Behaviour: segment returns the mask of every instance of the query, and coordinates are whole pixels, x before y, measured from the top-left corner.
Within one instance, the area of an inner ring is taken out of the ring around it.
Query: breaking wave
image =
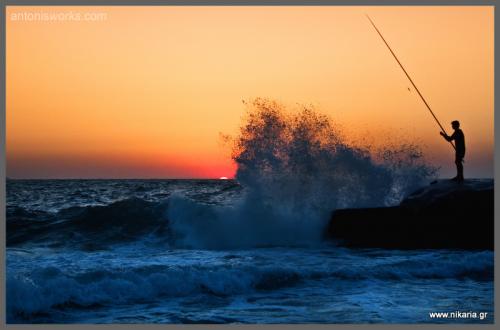
[[[232,157],[237,165],[236,182],[231,182],[214,190],[188,195],[172,190],[161,200],[150,201],[135,197],[100,206],[76,206],[63,209],[55,213],[17,208],[7,210],[7,246],[40,241],[55,247],[68,245],[90,250],[104,248],[108,245],[142,239],[147,236],[167,242],[170,247],[212,249],[248,248],[259,246],[307,246],[319,244],[331,213],[334,209],[384,206],[397,204],[408,194],[426,183],[436,173],[436,169],[428,165],[417,147],[410,144],[376,150],[349,144],[338,126],[328,117],[306,107],[291,111],[272,101],[258,99],[250,104],[247,115],[238,136],[225,139],[231,144]],[[224,203],[212,202],[220,199],[230,201]]]
[[[276,102],[261,99],[257,99],[248,105],[248,113],[237,138],[225,137],[232,147],[232,157],[237,165],[236,179],[245,189],[245,197],[230,207],[208,206],[196,203],[182,196],[172,196],[168,214],[177,244],[184,247],[207,248],[223,248],[276,245],[307,245],[319,242],[331,212],[339,208],[352,208],[396,205],[408,194],[427,183],[438,171],[426,163],[422,153],[416,145],[405,144],[395,147],[372,150],[368,147],[349,145],[340,128],[328,117],[307,106],[288,113],[285,108]]]
[[[27,318],[31,315],[50,311],[54,309],[77,308],[89,308],[111,304],[128,304],[146,302],[173,297],[200,295],[227,297],[254,292],[274,290],[300,285],[303,281],[328,279],[366,281],[383,280],[396,281],[422,279],[471,279],[477,281],[493,281],[493,260],[491,252],[485,251],[463,256],[458,252],[444,255],[429,253],[403,261],[377,262],[370,264],[354,262],[348,264],[336,263],[328,263],[321,267],[308,267],[292,268],[286,265],[253,266],[248,264],[205,265],[152,265],[130,268],[102,268],[90,269],[75,274],[55,267],[43,267],[26,274],[7,274],[7,318],[11,321],[17,318]]]

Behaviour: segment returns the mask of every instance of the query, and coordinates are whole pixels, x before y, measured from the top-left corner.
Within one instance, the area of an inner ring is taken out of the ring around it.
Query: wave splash
[[[180,195],[171,196],[169,205],[168,216],[176,245],[183,247],[200,248],[234,248],[277,245],[308,245],[318,243],[333,209],[385,206],[397,204],[408,194],[423,185],[437,173],[437,169],[427,164],[418,146],[410,144],[376,150],[349,144],[338,126],[328,117],[308,107],[303,107],[292,113],[276,102],[262,99],[257,99],[248,104],[247,117],[236,138],[224,137],[232,146],[232,157],[237,165],[236,179],[245,189],[245,196],[232,206],[212,206],[196,203]]]

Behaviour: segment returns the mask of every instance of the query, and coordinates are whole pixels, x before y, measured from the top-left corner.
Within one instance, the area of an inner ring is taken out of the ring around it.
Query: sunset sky
[[[214,178],[234,176],[235,168],[218,134],[236,134],[246,109],[242,101],[260,97],[272,99],[287,105],[310,104],[342,124],[348,134],[370,136],[375,144],[400,138],[421,143],[431,163],[442,167],[441,176],[454,176],[453,149],[439,135],[439,129],[406,78],[366,18],[365,12],[372,17],[447,130],[451,134],[450,121],[460,119],[466,139],[465,175],[469,177],[493,177],[494,97],[494,12],[492,7],[201,7],[15,7],[9,6],[6,17],[6,63],[7,103],[6,110],[7,176],[15,178]],[[93,12],[106,13],[105,19],[97,21],[57,21],[19,20],[15,14],[26,13]]]

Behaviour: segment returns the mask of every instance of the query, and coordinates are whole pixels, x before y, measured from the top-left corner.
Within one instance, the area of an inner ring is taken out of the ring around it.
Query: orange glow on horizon
[[[422,142],[427,155],[434,164],[443,167],[442,175],[454,174],[453,152],[439,135],[439,129],[404,75],[363,14],[369,13],[449,133],[451,120],[459,119],[466,136],[466,176],[493,177],[493,122],[494,12],[492,6],[436,7],[355,7],[282,7],[190,7],[116,7],[38,7],[8,6],[6,13],[6,113],[7,175],[16,178],[233,178],[237,170],[226,147],[221,144],[219,133],[236,134],[245,108],[241,101],[259,97],[274,99],[286,105],[311,104],[340,123],[352,134],[367,133],[374,143],[399,136]],[[91,22],[59,21],[52,22],[12,20],[12,14],[27,12],[106,12],[106,20]]]

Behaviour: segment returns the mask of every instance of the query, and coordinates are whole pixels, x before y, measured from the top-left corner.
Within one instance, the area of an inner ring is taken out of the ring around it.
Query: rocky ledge
[[[326,233],[327,237],[334,240],[343,246],[354,247],[370,247],[396,249],[437,249],[441,248],[493,250],[494,244],[494,179],[470,179],[461,184],[448,180],[440,180],[413,193],[401,202],[399,206],[391,207],[356,209],[344,209],[334,211]]]

